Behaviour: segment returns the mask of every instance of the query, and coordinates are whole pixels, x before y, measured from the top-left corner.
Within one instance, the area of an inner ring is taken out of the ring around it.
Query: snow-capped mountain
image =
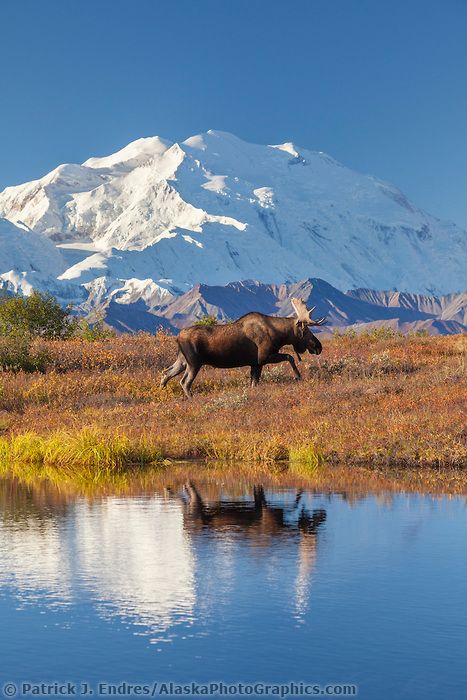
[[[91,158],[81,165],[61,165],[39,180],[6,189],[0,195],[0,214],[38,242],[31,246],[31,259],[16,256],[19,234],[11,228],[11,249],[2,241],[0,252],[0,273],[5,278],[13,269],[17,287],[27,292],[27,284],[34,285],[33,269],[38,269],[37,284],[49,284],[54,277],[54,292],[62,298],[82,304],[88,309],[108,297],[121,304],[141,302],[149,311],[198,284],[221,285],[237,280],[252,279],[269,283],[295,282],[310,277],[321,277],[342,290],[349,288],[395,289],[423,293],[446,293],[464,290],[467,255],[467,233],[452,223],[442,222],[416,207],[396,188],[377,179],[354,172],[323,153],[301,149],[290,143],[272,146],[252,145],[226,133],[211,131],[174,144],[157,137],[139,139],[109,157]],[[42,259],[42,251],[48,263],[35,264],[34,255]],[[17,283],[22,274],[28,282]]]
[[[65,261],[59,250],[46,236],[32,231],[22,224],[16,225],[4,218],[0,218],[0,285],[9,291],[29,294],[34,288],[51,291],[58,286],[63,287],[57,282],[57,278],[63,270]]]

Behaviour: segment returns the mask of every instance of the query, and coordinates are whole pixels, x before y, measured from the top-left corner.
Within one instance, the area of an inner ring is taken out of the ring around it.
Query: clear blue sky
[[[467,0],[112,0],[2,0],[0,55],[0,188],[38,177],[62,162],[81,162],[90,156],[111,153],[137,137],[157,134],[176,141],[211,128],[229,131],[251,142],[276,143],[290,140],[305,147],[326,151],[350,167],[396,183],[414,202],[442,218],[450,218],[467,227]]]

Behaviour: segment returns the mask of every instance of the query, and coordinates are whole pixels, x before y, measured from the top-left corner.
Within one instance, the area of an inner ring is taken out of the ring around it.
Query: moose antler
[[[317,308],[314,306],[309,310],[308,310],[304,301],[298,298],[291,298],[291,303],[293,307],[297,317],[298,322],[311,326],[319,326],[324,324],[327,318],[323,317],[317,320],[313,320],[311,317],[312,312]]]

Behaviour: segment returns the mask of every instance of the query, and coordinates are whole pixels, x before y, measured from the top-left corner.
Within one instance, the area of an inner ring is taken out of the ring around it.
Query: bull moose
[[[301,376],[293,357],[288,353],[279,352],[284,345],[292,345],[299,360],[301,354],[307,351],[311,354],[321,354],[322,344],[310,330],[310,326],[321,326],[325,321],[325,317],[314,321],[311,317],[314,308],[308,310],[302,299],[292,298],[291,300],[296,316],[283,318],[270,316],[255,312],[248,313],[231,324],[215,326],[193,326],[182,330],[177,338],[179,351],[175,362],[162,372],[161,387],[165,386],[170,379],[184,372],[180,383],[186,396],[191,398],[191,386],[203,364],[219,368],[251,367],[251,386],[256,386],[260,380],[262,369],[266,364],[289,362],[297,381]]]

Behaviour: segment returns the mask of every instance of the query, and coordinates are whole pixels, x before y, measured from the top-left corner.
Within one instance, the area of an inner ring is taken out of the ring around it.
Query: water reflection
[[[287,565],[294,567],[294,604],[290,612],[301,620],[309,601],[309,585],[315,563],[319,529],[326,520],[324,508],[309,509],[303,490],[267,494],[262,484],[255,484],[236,497],[226,495],[218,485],[201,486],[192,480],[179,489],[166,488],[160,493],[129,498],[113,497],[93,499],[61,497],[59,492],[44,487],[28,488],[4,479],[1,484],[2,518],[0,524],[0,585],[11,587],[21,600],[49,605],[69,603],[80,597],[83,586],[91,594],[99,614],[104,618],[116,615],[139,627],[156,640],[164,639],[164,632],[169,630],[172,636],[177,624],[190,624],[193,618],[197,594],[197,540],[212,536],[219,545],[211,549],[212,571],[216,571],[218,584],[227,593],[235,578],[236,556],[246,545],[254,558],[268,556],[272,585],[279,580],[281,569],[280,558],[286,552]],[[213,602],[206,595],[210,584],[204,580],[203,600],[199,602],[206,616]],[[202,574],[198,571],[198,581],[201,586]]]
[[[368,494],[362,488],[312,491],[284,478],[275,482],[259,473],[210,472],[194,465],[190,468],[169,469],[152,482],[130,484],[126,495],[112,491],[84,496],[39,482],[30,488],[14,480],[0,479],[0,652],[4,669],[14,677],[48,676],[119,680],[132,671],[134,681],[206,679],[287,681],[356,682],[362,698],[458,698],[467,686],[465,600],[467,593],[467,511],[464,499],[387,492]]]
[[[326,520],[326,511],[322,508],[310,510],[304,500],[304,493],[302,489],[297,490],[291,503],[284,503],[291,494],[283,494],[279,503],[268,500],[263,485],[259,484],[253,485],[251,494],[247,494],[239,501],[223,498],[202,495],[198,487],[192,480],[185,484],[185,527],[193,536],[211,533],[225,542],[239,538],[256,548],[255,552],[257,556],[264,554],[265,549],[277,546],[277,538],[289,537],[290,542],[297,552],[295,595],[295,611],[297,619],[302,620],[309,598],[309,585],[316,558],[317,537],[319,528]]]
[[[67,503],[40,484],[34,489],[19,485],[15,480],[1,480],[0,495],[0,584],[6,584],[15,588],[19,597],[34,598],[39,594],[45,597],[49,603],[68,600],[71,592],[71,580],[70,557],[63,544],[67,531],[60,526],[65,523],[68,510]]]
[[[89,505],[84,503],[76,510],[74,528],[75,534],[74,551],[77,561],[80,578],[93,588],[95,597],[104,605],[100,608],[103,614],[118,614],[145,628],[149,634],[159,634],[178,622],[190,622],[195,601],[195,559],[189,536],[184,529],[182,508],[175,502],[156,496],[151,498],[135,499],[121,499],[109,498],[98,504]]]
[[[326,520],[326,513],[324,509],[315,509],[312,513],[303,501],[304,491],[299,489],[294,496],[292,505],[268,502],[263,485],[259,484],[253,486],[251,495],[247,493],[242,499],[237,501],[218,498],[214,501],[202,496],[195,482],[191,481],[184,486],[187,495],[185,511],[185,526],[191,534],[206,530],[211,530],[220,537],[235,533],[240,534],[252,540],[259,546],[271,546],[275,537],[283,535],[287,531],[296,530],[304,536],[313,534],[313,541],[318,526]]]

